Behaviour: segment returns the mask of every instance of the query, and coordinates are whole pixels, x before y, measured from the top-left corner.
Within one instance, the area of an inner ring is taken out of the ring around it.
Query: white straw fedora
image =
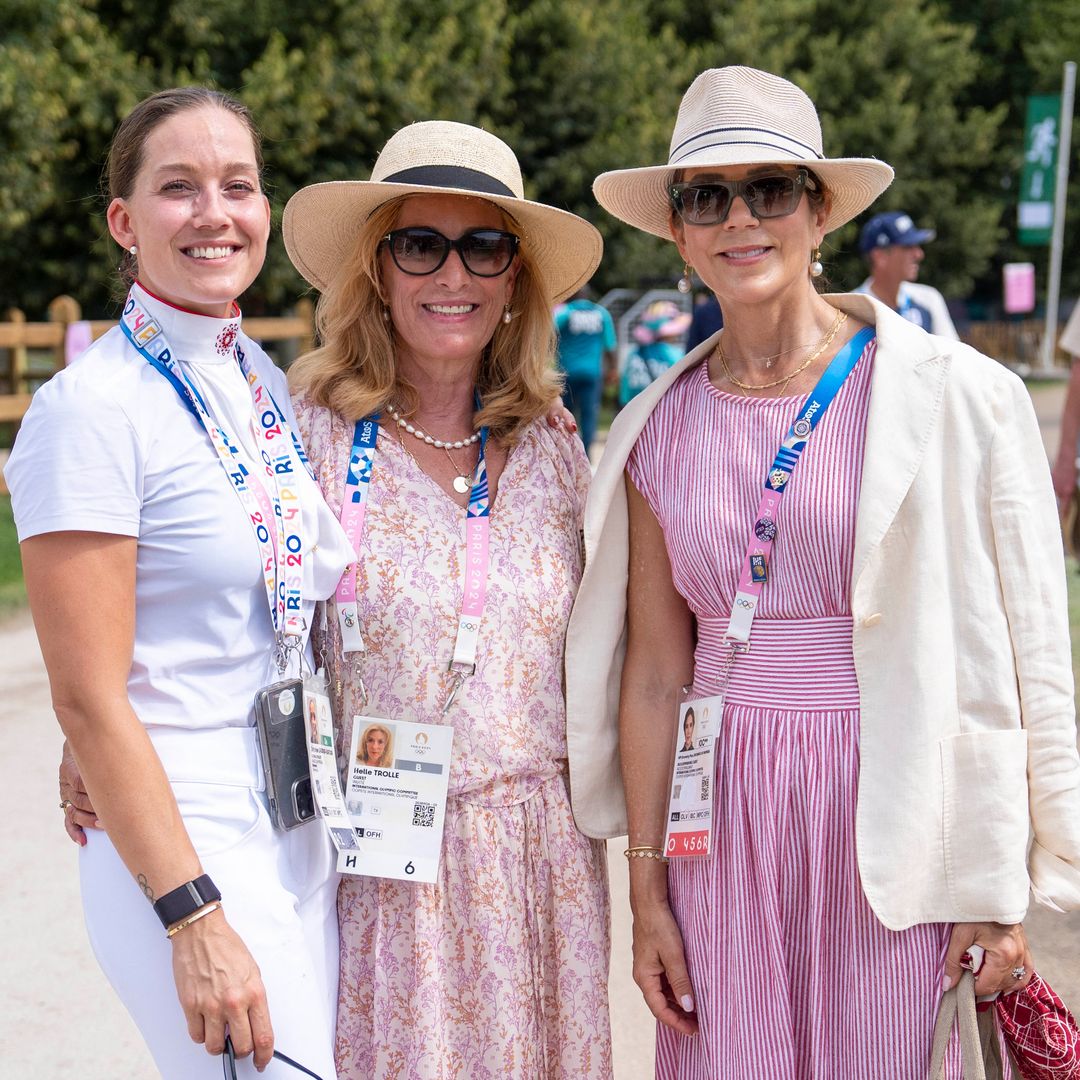
[[[802,165],[811,169],[831,192],[831,208],[826,224],[827,232],[838,228],[872,204],[891,183],[894,173],[890,165],[873,158],[827,158],[823,155],[821,128],[816,110],[808,95],[788,80],[753,68],[732,66],[703,71],[687,90],[680,105],[666,165],[605,172],[594,181],[593,191],[600,204],[616,217],[640,229],[671,240],[669,189],[676,170],[700,167],[769,164]]]
[[[404,127],[389,139],[374,165],[370,180],[325,182],[307,186],[292,196],[283,213],[283,236],[290,259],[306,280],[322,291],[351,252],[364,220],[380,205],[401,195],[445,193],[483,198],[505,210],[517,224],[516,230],[536,263],[550,298],[556,302],[572,294],[592,276],[601,259],[603,246],[599,232],[589,222],[569,212],[524,199],[520,166],[511,148],[495,136],[476,127],[448,121],[424,121]]]

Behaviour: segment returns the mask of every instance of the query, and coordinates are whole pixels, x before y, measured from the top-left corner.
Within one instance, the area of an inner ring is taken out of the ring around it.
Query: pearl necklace
[[[400,427],[420,440],[439,449],[451,448],[456,449],[461,449],[478,441],[480,437],[480,431],[475,432],[467,438],[462,440],[450,441],[435,438],[427,434],[417,427],[405,420],[392,404],[388,408],[391,416]]]

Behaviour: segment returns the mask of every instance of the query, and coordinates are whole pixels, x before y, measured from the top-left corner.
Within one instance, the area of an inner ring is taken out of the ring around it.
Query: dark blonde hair
[[[406,417],[414,415],[419,403],[417,391],[396,369],[392,322],[384,318],[385,300],[379,261],[379,245],[396,220],[406,195],[378,206],[364,223],[353,251],[317,302],[316,323],[321,346],[298,360],[289,370],[290,386],[352,422],[394,403]],[[513,443],[527,425],[545,413],[559,393],[560,381],[554,366],[555,338],[549,296],[523,238],[517,253],[518,267],[511,304],[513,319],[509,324],[500,322],[482,354],[477,377],[477,388],[482,404],[473,421],[476,426],[488,425],[492,436]],[[510,216],[503,212],[507,229],[520,231]]]

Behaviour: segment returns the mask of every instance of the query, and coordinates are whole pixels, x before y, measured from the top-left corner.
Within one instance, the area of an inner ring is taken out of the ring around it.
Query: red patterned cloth
[[[995,1003],[998,1024],[1005,1037],[1017,1067],[1024,1080],[1080,1080],[1080,1031],[1072,1015],[1061,999],[1048,984],[1035,974],[1027,986],[1018,992],[999,996]]]

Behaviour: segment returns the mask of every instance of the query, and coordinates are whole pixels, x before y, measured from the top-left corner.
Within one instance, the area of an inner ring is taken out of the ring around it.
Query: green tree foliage
[[[961,104],[1003,109],[1005,114],[987,170],[971,177],[975,190],[1001,203],[1005,235],[980,283],[982,293],[992,298],[1000,294],[1000,266],[1009,261],[1034,261],[1040,294],[1046,291],[1047,247],[1020,247],[1017,238],[1017,200],[1028,95],[1061,93],[1064,61],[1080,62],[1080,29],[1073,0],[951,0],[946,6],[950,18],[974,28],[973,46],[981,61],[979,76],[970,82],[962,94]],[[1078,116],[1072,129],[1072,168],[1067,203],[1062,284],[1063,296],[1080,293],[1080,260],[1074,256],[1080,245],[1080,127]]]
[[[767,4],[737,0],[714,7],[709,28],[696,25],[687,46],[695,50],[698,68],[739,62],[777,72],[799,84],[818,105],[827,156],[879,157],[896,168],[897,179],[869,213],[829,236],[822,253],[832,287],[854,288],[866,274],[856,248],[858,228],[871,212],[905,208],[923,225],[936,227],[940,239],[928,250],[927,277],[950,295],[966,296],[1002,238],[1000,200],[970,191],[970,179],[984,169],[993,152],[1003,110],[976,106],[961,108],[957,99],[979,75],[979,61],[971,46],[973,28],[948,22],[938,6],[919,0],[892,0],[887,6],[871,0],[771,0]],[[671,0],[656,0],[660,13],[675,6]]]
[[[608,168],[663,163],[679,99],[695,74],[706,67],[740,62],[782,73],[803,86],[820,107],[828,154],[883,157],[897,168],[898,179],[875,209],[904,207],[941,237],[928,252],[927,277],[951,295],[962,296],[1008,252],[1016,215],[1006,183],[1019,165],[1015,117],[1027,92],[1052,89],[1078,32],[1064,0],[952,0],[890,0],[727,0],[710,6],[673,0],[250,0],[221,0],[195,5],[177,0],[0,0],[0,302],[38,314],[53,295],[69,291],[92,313],[104,312],[117,251],[105,231],[97,185],[110,134],[123,113],[151,89],[199,81],[237,92],[252,108],[266,135],[267,180],[276,218],[297,187],[316,181],[365,177],[387,136],[407,122],[437,117],[480,124],[504,136],[519,153],[528,195],[585,215],[603,230],[608,249],[597,283],[602,287],[674,280],[679,266],[674,247],[619,225],[596,206],[591,194],[592,177]],[[277,241],[245,306],[254,311],[288,305],[304,288]],[[858,222],[831,236],[825,259],[834,285],[853,286],[863,273],[854,249]]]

